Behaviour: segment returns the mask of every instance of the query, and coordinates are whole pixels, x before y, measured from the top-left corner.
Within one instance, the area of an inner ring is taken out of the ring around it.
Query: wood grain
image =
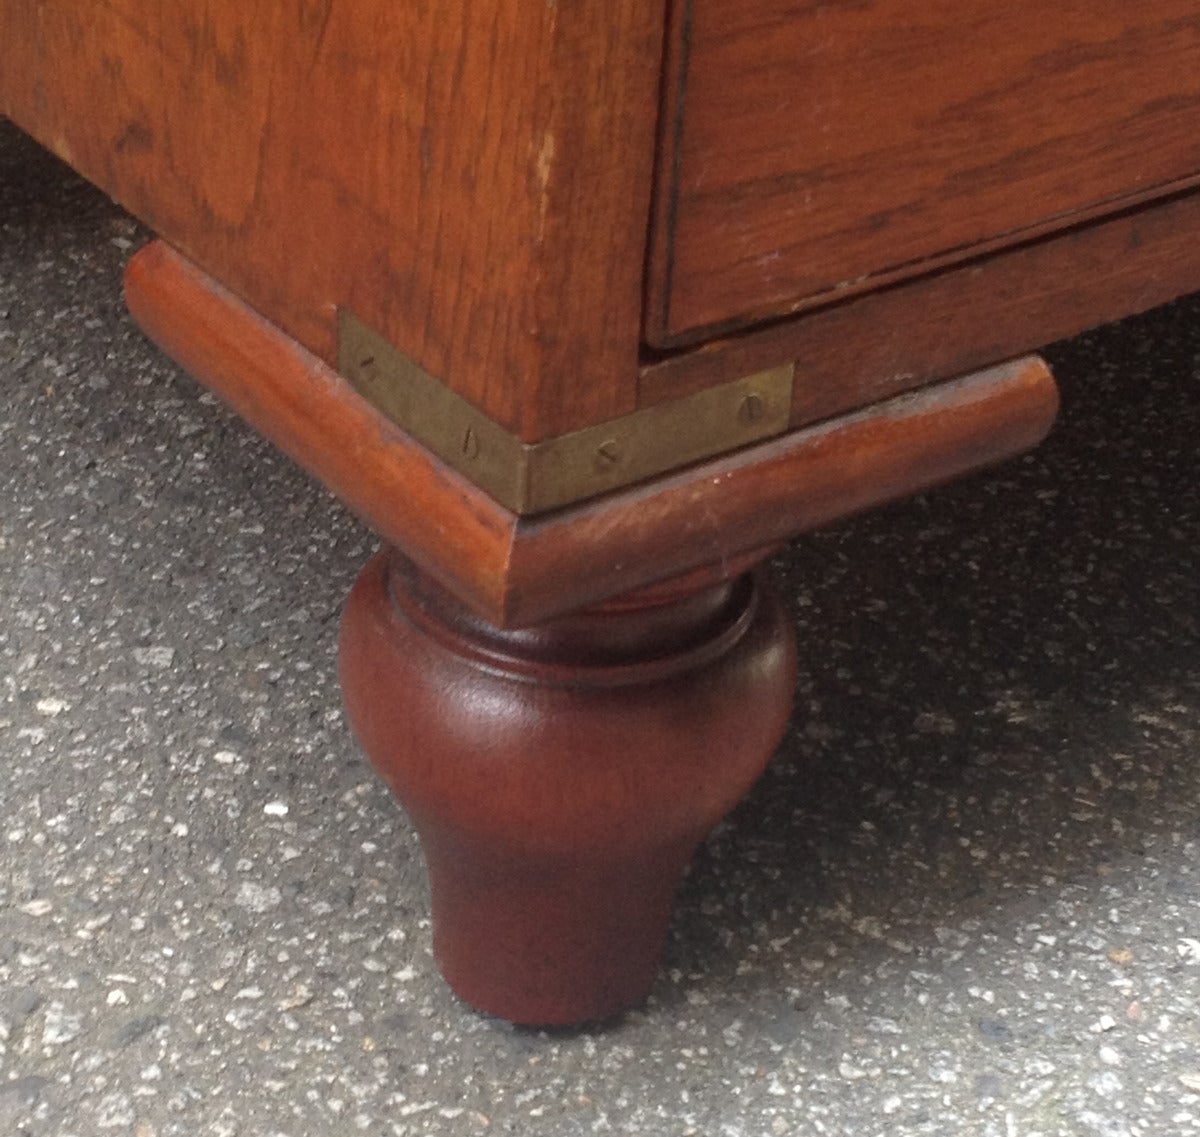
[[[676,0],[673,90],[678,139],[661,154],[659,199],[647,315],[647,339],[661,347],[695,338],[706,329],[787,313],[817,298],[829,299],[1043,231],[1183,186],[1200,175],[1200,9],[1195,0],[1070,0],[1049,5],[1038,0],[931,0],[916,6],[908,0],[745,0]]]
[[[364,400],[325,363],[293,341],[163,243],[153,243],[134,256],[126,269],[125,295],[132,314],[149,336],[167,353],[227,402],[230,407],[346,503],[372,528],[396,543],[401,535],[412,558],[485,613],[504,610],[504,570],[514,517],[419,447]]]
[[[856,511],[924,489],[1035,446],[1049,428],[1057,408],[1056,387],[1045,365],[1035,358],[1010,363],[810,428],[583,506],[520,520],[445,467],[370,406],[338,375],[173,251],[157,243],[140,252],[129,264],[125,289],[132,312],[153,339],[260,431],[324,483],[382,536],[478,613],[499,626],[525,626],[698,569],[708,581],[744,571],[746,555]]]
[[[378,0],[187,0],[106,0],[95,3],[0,0],[0,109],[325,362],[335,361],[336,308],[347,306],[430,372],[529,442],[634,409],[644,256],[654,153],[664,0],[577,0],[569,5],[487,0],[464,4]]]
[[[880,290],[789,319],[646,362],[642,373],[641,400],[646,406],[789,361],[796,361],[791,424],[798,427],[1026,352],[1100,324],[1144,311],[1200,288],[1200,193],[1193,192]]]

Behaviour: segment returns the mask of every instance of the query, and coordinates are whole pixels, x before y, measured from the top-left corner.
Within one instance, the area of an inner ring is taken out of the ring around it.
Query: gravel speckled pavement
[[[122,311],[118,271],[144,234],[114,206],[0,123],[0,1135],[285,1137],[521,1134],[740,1137],[819,1134],[1140,1137],[1200,1134],[1200,299],[1185,301],[1050,350],[1065,393],[1060,427],[1035,456],[795,542],[777,566],[800,632],[802,674],[793,726],[770,773],[702,851],[681,893],[661,981],[647,1006],[599,1029],[543,1033],[477,1016],[448,993],[431,963],[426,888],[414,834],[350,739],[339,705],[334,655],[338,608],[375,541],[351,516],[149,346]]]

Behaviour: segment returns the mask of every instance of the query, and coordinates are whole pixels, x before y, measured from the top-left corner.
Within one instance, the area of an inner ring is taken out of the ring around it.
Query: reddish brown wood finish
[[[791,424],[798,427],[1017,355],[1100,324],[1149,309],[1200,288],[1200,193],[1193,192],[1134,210],[934,274],[866,294],[823,309],[647,363],[642,372],[640,401],[647,406],[791,360],[797,363]]]
[[[777,745],[790,713],[796,653],[790,622],[758,575],[695,591],[658,591],[522,632],[503,632],[478,620],[399,557],[378,556],[363,572],[346,607],[341,638],[342,681],[349,718],[366,752],[413,818],[421,837],[431,879],[435,955],[448,981],[463,998],[486,1011],[520,1023],[559,1024],[604,1018],[642,1000],[654,981],[675,888],[696,845],[757,779]]]
[[[883,397],[1179,293],[1196,280],[1185,255],[1200,226],[1195,197],[934,276],[934,270],[1176,190],[1200,177],[1200,34],[1196,0],[1103,1],[861,0],[676,0],[666,103],[647,313],[643,294],[666,0],[483,0],[470,4],[311,0],[108,0],[94,4],[0,0],[0,107],[210,271],[157,244],[132,261],[126,283],[133,314],[160,344],[405,552],[369,564],[346,607],[341,654],[348,712],[366,750],[415,818],[431,869],[437,956],[453,986],[476,1005],[521,1022],[555,1023],[602,1017],[642,998],[652,982],[675,884],[694,846],[760,773],[786,723],[795,663],[787,622],[759,582],[742,574],[748,559],[789,536],[1005,458],[1038,442],[1053,420],[1058,398],[1045,364],[1027,357],[883,403]],[[798,358],[796,421],[842,416],[579,507],[518,519],[432,458],[331,371],[338,308],[347,308],[503,425],[531,441],[609,419],[686,389]],[[639,368],[639,340],[675,348],[709,329],[826,304],[822,313]],[[923,280],[849,305],[835,301],[904,276]]]
[[[500,625],[529,624],[705,566],[729,567],[748,554],[855,511],[922,490],[1036,445],[1049,428],[1057,408],[1056,386],[1040,359],[1021,360],[823,424],[582,506],[522,521],[445,467],[359,397],[339,376],[169,249],[154,244],[132,259],[125,279],[132,313],[157,343],[361,515],[372,527],[481,614]]]
[[[306,0],[109,0],[99,3],[0,0],[0,114],[7,114],[321,358],[335,360],[336,308],[344,305],[497,420],[531,440],[625,413],[634,406],[665,0],[577,0],[569,5],[518,0],[474,0],[470,3]]]
[[[683,572],[700,563],[727,564],[745,550],[766,547],[876,505],[901,498],[1003,460],[1036,445],[1050,428],[1058,408],[1057,388],[1043,361],[1029,357],[827,422],[588,507],[532,519],[519,527],[509,568],[510,606],[518,614],[530,603],[544,603],[538,588],[557,590],[556,581],[586,579],[586,590],[597,596],[611,595],[664,575]]]
[[[705,329],[796,311],[802,305],[867,288],[1194,183],[1200,174],[1200,21],[1195,0],[1007,0],[842,0],[833,3],[810,0],[674,0],[672,69],[660,157],[659,191],[646,327],[649,342],[664,345],[695,337]]]

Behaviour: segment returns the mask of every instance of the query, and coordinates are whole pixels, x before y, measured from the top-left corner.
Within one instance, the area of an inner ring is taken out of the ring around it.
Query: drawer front
[[[675,0],[673,45],[666,90],[658,201],[651,242],[646,336],[649,343],[669,347],[720,329],[784,314],[1071,224],[1200,181],[1200,0],[1008,0],[826,0]]]

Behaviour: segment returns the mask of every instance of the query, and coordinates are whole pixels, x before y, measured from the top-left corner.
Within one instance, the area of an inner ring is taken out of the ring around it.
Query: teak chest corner
[[[148,335],[363,516],[389,548],[364,570],[344,614],[341,654],[346,701],[357,735],[420,829],[432,879],[436,953],[451,984],[479,1007],[522,1022],[570,1022],[607,1015],[642,998],[652,981],[677,879],[697,843],[761,773],[788,719],[796,647],[758,561],[794,534],[1022,452],[1050,429],[1057,393],[1038,346],[1200,288],[1200,0],[976,1],[479,0],[471,5],[335,0],[58,3],[0,0],[0,109],[161,235],[128,266],[127,300]]]

